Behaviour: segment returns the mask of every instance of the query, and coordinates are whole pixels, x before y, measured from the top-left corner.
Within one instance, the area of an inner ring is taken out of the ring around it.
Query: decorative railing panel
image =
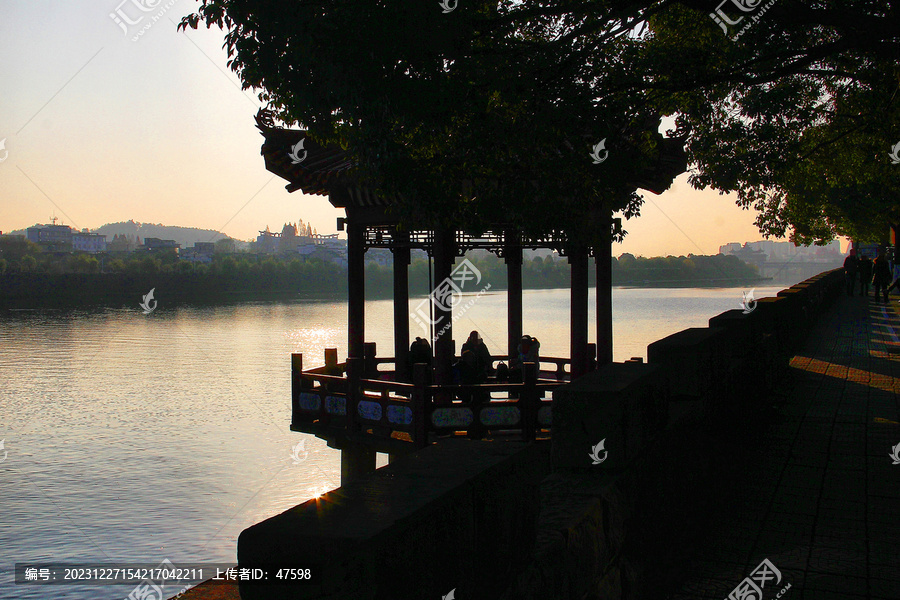
[[[549,393],[562,383],[551,378],[565,376],[565,368],[571,362],[567,359],[542,358],[541,362],[555,366],[558,370],[541,372],[549,379],[537,379],[537,365],[527,366],[525,381],[462,385],[425,385],[426,369],[420,370],[417,384],[392,381],[394,370],[378,370],[379,366],[393,366],[393,358],[374,358],[374,352],[369,351],[367,358],[338,364],[335,359],[336,353],[331,351],[327,366],[302,370],[302,355],[295,354],[292,358],[293,398],[293,425],[310,427],[317,432],[344,430],[356,436],[370,436],[411,441],[418,446],[426,445],[430,432],[438,434],[470,429],[475,425],[477,430],[521,430],[525,439],[533,439],[537,430],[549,428],[551,422]]]

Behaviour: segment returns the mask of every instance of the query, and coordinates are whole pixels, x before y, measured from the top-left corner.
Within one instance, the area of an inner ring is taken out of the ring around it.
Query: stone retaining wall
[[[689,328],[649,345],[647,362],[612,363],[554,392],[552,443],[483,442],[447,439],[244,531],[237,542],[240,566],[278,565],[315,566],[321,569],[320,585],[240,586],[243,600],[344,599],[439,600],[454,590],[454,600],[629,600],[655,597],[654,583],[661,575],[647,557],[676,552],[678,541],[660,533],[677,529],[679,518],[697,499],[709,469],[706,442],[711,426],[725,418],[733,422],[754,408],[754,402],[770,392],[796,346],[820,312],[844,287],[840,269],[814,277],[757,303],[747,315],[736,309],[711,318],[708,328]]]
[[[457,599],[496,599],[516,573],[521,572],[530,560],[536,535],[539,483],[549,472],[549,443],[492,442],[448,439],[402,458],[333,491],[244,530],[238,539],[238,560],[241,567],[312,567],[320,573],[320,585],[240,585],[241,599],[291,600],[323,598],[355,600],[440,599],[455,589]]]
[[[627,600],[659,597],[654,583],[666,577],[649,558],[677,553],[678,538],[669,538],[666,532],[678,531],[678,520],[699,503],[704,480],[709,477],[707,442],[711,428],[725,422],[737,422],[767,396],[788,365],[790,356],[819,314],[844,288],[842,271],[834,269],[779,292],[776,297],[759,299],[752,311],[731,310],[710,319],[710,327],[685,329],[648,346],[648,364],[614,363],[554,392],[551,457],[553,473],[542,482],[541,515],[534,560],[502,596],[502,600]],[[593,452],[602,439],[604,451]]]

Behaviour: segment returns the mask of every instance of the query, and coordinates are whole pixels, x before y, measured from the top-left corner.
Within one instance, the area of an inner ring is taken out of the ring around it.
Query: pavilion
[[[407,357],[410,346],[408,272],[411,249],[422,249],[434,260],[434,283],[450,280],[456,259],[472,249],[486,249],[504,259],[508,276],[507,304],[508,356],[515,356],[522,333],[522,252],[524,248],[550,248],[567,257],[571,269],[570,350],[568,379],[575,380],[596,366],[612,362],[611,241],[590,247],[571,244],[564,231],[540,237],[528,237],[502,223],[475,236],[462,230],[402,228],[389,213],[390,200],[378,194],[356,176],[352,157],[343,149],[324,147],[307,137],[307,131],[278,128],[265,113],[257,114],[257,125],[265,139],[262,150],[267,170],[288,181],[287,191],[327,196],[332,206],[345,209],[346,217],[339,220],[339,228],[346,227],[348,242],[348,377],[355,360],[362,365],[366,356],[365,329],[365,287],[364,256],[367,248],[388,248],[393,252],[394,381],[410,381],[414,373],[407,373]],[[687,167],[681,138],[664,138],[658,166],[634,186],[659,194]],[[442,334],[434,340],[433,386],[450,386],[454,347],[452,331],[452,307],[435,301],[433,321],[444,324]],[[343,453],[347,476],[374,468],[374,449],[396,453],[396,447],[357,437],[367,448],[360,459]],[[591,255],[596,269],[596,350],[588,341],[588,270]],[[316,433],[337,447],[348,449],[348,439],[336,440],[333,429],[327,436],[323,429],[298,423],[298,394],[303,385],[295,385],[293,429]],[[359,387],[354,383],[346,387],[347,403],[342,414],[351,421],[361,398],[353,399]],[[614,222],[611,214],[597,215],[596,227],[609,228],[611,240]],[[322,403],[316,402],[316,415],[324,415],[327,398],[322,390]],[[369,366],[360,368],[370,375],[375,369],[371,356]],[[342,386],[331,380],[332,390]],[[380,422],[387,419],[379,409]]]

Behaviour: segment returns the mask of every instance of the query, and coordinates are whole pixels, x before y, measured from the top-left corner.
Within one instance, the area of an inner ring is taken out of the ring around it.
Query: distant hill
[[[142,240],[148,237],[163,239],[170,239],[180,244],[183,249],[192,246],[197,242],[213,242],[223,239],[229,239],[229,236],[213,230],[176,226],[166,226],[161,224],[141,223],[132,221],[106,224],[92,231],[108,236],[107,240],[112,240],[115,235],[139,236]]]
[[[161,224],[143,223],[131,221],[107,224],[90,231],[108,236],[106,241],[111,241],[115,235],[140,236],[141,240],[148,238],[170,239],[180,244],[182,248],[192,247],[196,242],[213,242],[223,239],[233,239],[228,236],[215,230],[176,226],[166,226]],[[249,244],[240,240],[234,240],[237,250],[245,249]],[[25,235],[25,229],[8,232],[13,235]]]

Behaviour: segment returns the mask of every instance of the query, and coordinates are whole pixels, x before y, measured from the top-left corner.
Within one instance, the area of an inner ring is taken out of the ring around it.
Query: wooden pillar
[[[409,233],[394,232],[393,264],[393,288],[395,377],[397,381],[411,381],[411,375],[407,363],[410,342],[409,337],[409,303],[408,266],[410,262]]]
[[[517,244],[518,240],[508,238],[508,244],[505,249],[505,260],[507,268],[508,288],[507,292],[508,328],[508,352],[510,361],[517,355],[517,348],[523,334],[522,267],[522,248]]]
[[[292,422],[300,415],[299,404],[299,395],[302,390],[302,376],[303,366],[302,353],[292,353],[291,358],[292,386]]]
[[[569,254],[569,259],[571,275],[570,316],[570,333],[571,379],[574,380],[587,373],[588,363],[587,357],[588,329],[588,257],[586,248],[571,248]]]
[[[376,360],[377,356],[377,344],[374,342],[367,342],[363,344],[364,350],[364,359],[363,376],[367,379],[379,379]]]
[[[599,367],[613,362],[613,329],[612,306],[612,271],[611,267],[612,255],[612,241],[601,241],[595,248],[596,276],[596,321],[597,363]]]
[[[348,307],[348,357],[362,358],[364,354],[365,324],[365,280],[364,259],[365,249],[364,244],[365,226],[356,219],[348,219],[347,223],[348,237]]]
[[[426,386],[429,382],[431,374],[431,368],[428,364],[418,363],[413,366],[413,371],[412,376],[415,387],[411,399],[411,406],[413,413],[413,441],[415,449],[421,449],[428,445],[428,431],[429,417],[428,402]]]
[[[345,442],[341,447],[341,485],[345,485],[357,478],[376,469],[376,452],[371,447],[355,442]],[[365,365],[365,360],[361,357],[349,357],[347,361],[347,372],[348,386],[346,406],[347,430],[351,434],[359,431],[360,426],[357,420],[357,406],[360,399],[360,383]]]
[[[338,357],[337,348],[324,348],[325,374],[330,375],[342,375],[343,371],[341,367],[338,366]]]
[[[455,235],[452,229],[441,229],[434,232],[434,282],[433,299],[435,328],[433,341],[435,361],[435,384],[452,384],[452,361],[454,357],[452,323],[452,303],[454,299],[450,293],[452,289],[449,285],[455,254]]]
[[[539,367],[538,363],[523,363],[523,389],[519,400],[520,412],[522,416],[523,441],[528,442],[533,442],[535,438],[539,400],[536,385]]]

